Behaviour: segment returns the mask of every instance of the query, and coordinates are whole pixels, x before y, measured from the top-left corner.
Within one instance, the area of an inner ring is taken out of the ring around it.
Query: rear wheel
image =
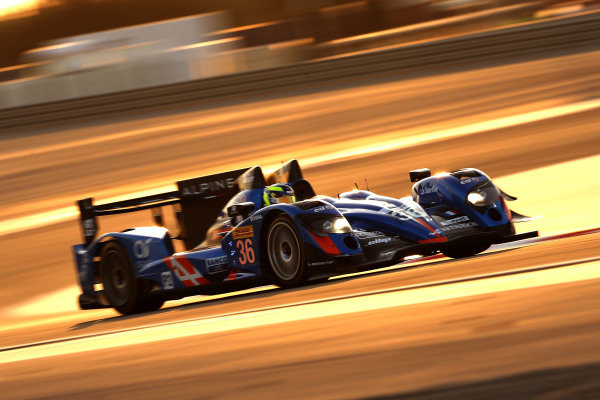
[[[282,287],[291,287],[296,286],[306,281],[306,265],[303,245],[300,239],[300,236],[295,227],[288,217],[284,216],[280,216],[275,219],[269,228],[267,236],[267,250],[269,269],[267,272],[268,277],[272,279],[275,284]]]
[[[100,270],[100,275],[106,297],[115,310],[123,314],[131,314],[141,312],[158,310],[165,301],[155,299],[144,299],[142,289],[136,276],[131,262],[127,253],[119,243],[115,242],[108,242],[101,251]]]

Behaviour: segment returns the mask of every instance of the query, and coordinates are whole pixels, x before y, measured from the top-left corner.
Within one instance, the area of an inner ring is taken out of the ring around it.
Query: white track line
[[[592,110],[600,107],[600,99],[596,99],[587,101],[554,107],[546,109],[476,123],[440,131],[434,131],[410,137],[379,142],[375,145],[358,147],[353,149],[328,154],[327,156],[310,157],[302,160],[302,165],[310,166],[322,164],[341,159],[381,152],[385,152],[404,148],[408,148],[447,139],[471,135],[540,121],[549,119]]]
[[[600,98],[588,101],[554,107],[548,109],[530,112],[467,125],[446,130],[429,132],[415,136],[378,142],[376,145],[358,146],[353,149],[330,153],[324,156],[305,157],[301,161],[304,168],[312,167],[342,159],[413,147],[441,140],[471,135],[520,125],[592,110],[600,107]],[[3,220],[0,226],[0,236],[64,221],[74,218],[78,215],[77,208],[71,206],[17,218]],[[174,186],[171,184],[140,192],[103,200],[107,203],[125,198],[138,197],[146,195],[174,190]],[[275,164],[263,166],[264,170],[276,170],[280,165]]]
[[[80,293],[80,289],[76,284],[42,295],[16,305],[0,310],[0,316],[8,320],[17,320],[16,322],[0,325],[0,330],[18,329],[36,325],[43,321],[43,323],[52,323],[80,319],[81,311],[76,303],[76,298]],[[557,235],[536,237],[517,241],[494,245],[487,252],[493,252],[504,249],[521,247],[538,244],[549,241],[591,234],[600,232],[600,228],[564,233]],[[368,275],[379,272],[426,266],[430,263],[446,259],[442,254],[432,256],[415,258],[392,266],[332,277],[329,281],[364,275]],[[169,307],[193,303],[200,301],[210,301],[244,294],[255,293],[275,289],[274,285],[268,285],[235,292],[230,292],[208,298],[200,296],[192,296],[168,302]],[[114,312],[111,308],[96,311],[97,318],[112,317]],[[33,322],[28,318],[36,318]]]
[[[384,309],[478,295],[595,279],[600,278],[600,260],[567,267],[541,270],[517,274],[491,277],[486,279],[411,289],[403,288],[382,293],[367,292],[344,298],[321,299],[312,303],[293,305],[247,312],[241,314],[216,316],[208,318],[191,320],[168,324],[149,326],[144,328],[110,333],[99,336],[90,336],[75,340],[45,344],[0,352],[0,364],[113,348],[168,340],[221,332],[260,327],[268,325]]]

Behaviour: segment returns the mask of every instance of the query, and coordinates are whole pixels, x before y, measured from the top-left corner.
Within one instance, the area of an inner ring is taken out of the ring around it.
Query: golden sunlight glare
[[[8,15],[32,10],[38,6],[41,0],[0,0],[0,18]]]

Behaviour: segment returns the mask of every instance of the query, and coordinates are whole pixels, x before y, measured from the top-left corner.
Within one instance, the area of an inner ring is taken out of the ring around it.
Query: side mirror
[[[229,217],[233,218],[239,215],[243,217],[244,219],[248,217],[251,212],[255,210],[255,204],[252,202],[245,202],[241,203],[232,205],[227,208],[227,212]]]
[[[427,178],[431,176],[431,172],[430,169],[426,168],[422,168],[422,169],[413,170],[409,172],[411,182],[417,182],[423,179]]]

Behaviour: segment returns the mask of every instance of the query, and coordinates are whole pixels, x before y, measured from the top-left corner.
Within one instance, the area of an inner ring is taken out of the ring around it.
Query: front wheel
[[[484,251],[490,247],[492,243],[485,241],[480,242],[470,243],[463,243],[447,247],[441,250],[444,255],[451,258],[463,258],[475,255],[480,253]]]
[[[106,297],[115,310],[122,314],[132,314],[142,312],[158,310],[163,304],[163,300],[153,299],[144,299],[142,289],[136,276],[131,262],[127,253],[119,243],[113,241],[106,244],[101,252],[100,269],[100,275]]]
[[[267,236],[267,250],[269,269],[265,271],[267,276],[277,285],[281,287],[294,287],[306,281],[306,264],[303,244],[296,228],[287,216],[280,216],[275,219],[269,228]]]

